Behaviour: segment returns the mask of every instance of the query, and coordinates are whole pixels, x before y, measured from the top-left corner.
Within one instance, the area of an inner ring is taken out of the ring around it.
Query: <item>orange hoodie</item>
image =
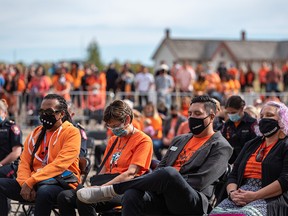
[[[33,165],[34,171],[30,171],[30,163],[34,146],[43,126],[39,126],[32,131],[25,140],[23,153],[21,154],[21,158],[17,174],[17,182],[22,186],[25,182],[31,189],[37,183],[44,180],[54,177],[62,173],[66,170],[72,171],[78,178],[78,182],[80,181],[79,157],[81,141],[81,136],[78,129],[69,122],[65,121],[58,129],[54,131],[48,143],[47,165],[43,166],[42,164],[42,160],[40,156],[41,152],[41,146],[36,152]],[[70,186],[75,189],[78,183],[72,185]]]

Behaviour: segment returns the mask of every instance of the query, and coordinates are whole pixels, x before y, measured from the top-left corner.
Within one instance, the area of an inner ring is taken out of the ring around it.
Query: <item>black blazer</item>
[[[288,190],[288,137],[284,137],[286,138],[280,140],[275,144],[262,162],[262,187],[264,187],[276,180],[278,180],[281,186],[283,193]],[[243,177],[246,165],[246,164],[252,153],[256,151],[263,141],[263,137],[257,137],[247,143],[246,143],[244,147],[237,158],[234,164],[233,169],[228,178],[228,183],[235,183],[240,187],[243,183]]]
[[[226,139],[222,136],[220,132],[216,132],[207,142],[203,144],[181,168],[179,171],[180,173],[187,182],[194,189],[205,194],[208,198],[212,196],[213,192],[213,188],[212,184],[224,173],[228,165],[228,161],[232,153],[232,148]],[[173,166],[173,165],[181,151],[187,143],[193,136],[191,133],[175,137],[172,141],[167,152],[161,161],[158,166],[159,167]]]

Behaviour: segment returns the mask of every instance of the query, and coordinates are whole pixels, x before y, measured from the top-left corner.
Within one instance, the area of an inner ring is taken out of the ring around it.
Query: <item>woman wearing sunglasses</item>
[[[46,216],[50,215],[53,204],[57,201],[57,195],[65,189],[59,185],[45,185],[39,186],[39,182],[52,178],[61,174],[65,171],[70,171],[77,177],[74,183],[69,184],[69,187],[76,188],[80,179],[80,171],[78,166],[81,138],[79,131],[71,122],[71,119],[67,109],[67,104],[63,97],[55,94],[49,94],[43,98],[39,112],[42,125],[35,128],[27,137],[24,144],[24,149],[21,155],[17,175],[17,179],[0,179],[0,215],[8,215],[7,198],[24,202],[27,201],[35,203],[35,207],[34,216]]]
[[[235,214],[240,215],[256,216],[269,215],[288,215],[288,205],[285,200],[287,200],[286,196],[288,188],[288,141],[287,137],[288,131],[288,109],[283,103],[271,101],[265,104],[260,112],[259,129],[260,136],[246,143],[236,160],[232,171],[228,178],[227,190],[228,198],[223,201],[212,211],[211,215],[231,215]]]

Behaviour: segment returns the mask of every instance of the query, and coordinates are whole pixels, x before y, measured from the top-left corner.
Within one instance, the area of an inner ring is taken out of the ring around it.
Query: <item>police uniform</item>
[[[22,132],[19,127],[15,123],[15,122],[11,120],[6,119],[1,123],[0,124],[0,161],[2,161],[6,156],[12,152],[13,147],[18,146],[23,146],[22,143]],[[9,164],[0,167],[0,177],[12,177],[13,172],[15,168],[15,167]],[[15,163],[17,164],[17,160]]]
[[[74,126],[78,128],[80,132],[81,136],[81,146],[80,153],[79,157],[85,157],[87,154],[87,136],[85,130],[85,128],[79,123],[75,123]]]
[[[240,152],[246,142],[256,137],[255,129],[257,126],[257,120],[249,115],[245,112],[244,111],[244,115],[240,122],[238,126],[236,127],[234,122],[233,122],[229,119],[226,121],[221,132],[222,132],[222,134],[227,140],[233,148],[233,153],[229,161],[230,164],[233,164]]]

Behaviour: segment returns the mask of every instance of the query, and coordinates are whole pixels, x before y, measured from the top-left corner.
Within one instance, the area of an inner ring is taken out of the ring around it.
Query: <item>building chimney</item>
[[[241,32],[241,40],[244,41],[246,40],[246,32],[247,31],[243,30]]]
[[[170,29],[168,28],[166,29],[165,30],[165,34],[167,39],[171,38],[170,37]]]

